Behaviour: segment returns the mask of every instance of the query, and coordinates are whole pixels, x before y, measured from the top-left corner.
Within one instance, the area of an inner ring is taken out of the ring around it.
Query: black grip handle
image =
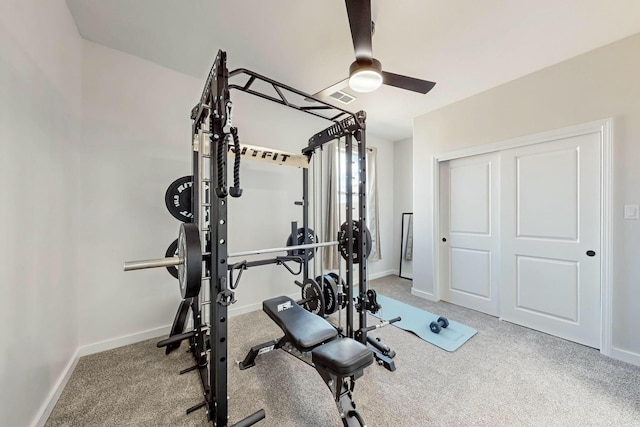
[[[233,427],[247,427],[251,426],[264,419],[265,417],[265,413],[264,409],[260,409],[260,410],[238,422],[238,423],[234,424]]]
[[[159,348],[164,347],[170,345],[174,343],[177,343],[189,338],[194,337],[196,333],[195,331],[192,331],[188,332],[174,335],[166,339],[162,340],[157,343],[157,347]]]

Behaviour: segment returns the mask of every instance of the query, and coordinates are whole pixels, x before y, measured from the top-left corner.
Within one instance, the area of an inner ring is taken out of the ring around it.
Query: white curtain
[[[367,149],[366,161],[367,163],[367,198],[366,202],[367,206],[366,218],[368,227],[370,231],[372,239],[372,250],[368,260],[371,261],[378,261],[382,259],[380,236],[379,222],[378,218],[379,214],[378,191],[377,180],[377,149],[374,147]]]
[[[340,202],[340,191],[344,191],[344,184],[339,188],[340,180],[345,181],[345,171],[346,167],[344,155],[344,148],[340,149],[336,141],[329,145],[328,154],[328,163],[327,208],[327,215],[324,240],[331,241],[337,238],[341,223],[345,221],[344,207]],[[379,226],[379,210],[377,176],[377,148],[368,148],[366,157],[367,165],[367,198],[366,202],[367,208],[366,214],[368,227],[372,237],[372,250],[368,261],[379,261],[382,257]],[[324,251],[324,265],[325,269],[338,270],[340,259],[337,248],[327,247]],[[358,173],[356,168],[353,173]]]
[[[328,147],[327,153],[328,174],[327,197],[326,201],[327,211],[324,241],[336,241],[340,225],[339,222],[339,211],[340,207],[339,200],[338,181],[339,155],[337,142],[332,142]],[[324,264],[324,268],[331,270],[338,270],[340,261],[337,247],[325,247],[323,255]]]

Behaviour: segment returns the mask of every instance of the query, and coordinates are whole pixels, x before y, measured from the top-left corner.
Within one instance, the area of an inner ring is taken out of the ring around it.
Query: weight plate
[[[347,304],[348,300],[348,288],[347,284],[344,279],[340,278],[337,273],[331,272],[332,273],[328,273],[328,274],[333,280],[336,285],[341,282],[342,286],[343,294],[344,295],[341,308],[345,308]]]
[[[324,316],[325,308],[323,292],[321,286],[313,279],[309,278],[303,283],[302,292],[302,299],[305,300],[302,305],[307,311],[320,316]]]
[[[165,256],[166,257],[171,257],[178,256],[178,239],[175,239],[169,246],[166,251]],[[178,278],[178,271],[177,267],[173,266],[169,266],[171,267],[166,267],[167,271],[175,278]]]
[[[165,194],[165,203],[168,210],[173,217],[183,222],[191,222],[193,218],[192,205],[192,187],[193,183],[192,176],[184,176],[173,181],[169,186]]]
[[[348,260],[348,247],[347,238],[348,224],[346,222],[341,225],[340,231],[338,233],[339,250],[343,259]],[[354,263],[358,263],[358,254],[360,249],[359,236],[358,238],[360,223],[359,221],[353,221],[351,222],[353,241],[352,247],[353,261]],[[372,249],[372,238],[369,229],[365,226],[364,232],[365,238],[365,248],[364,259],[368,258]]]
[[[286,246],[292,246],[301,245],[305,244],[304,228],[298,228],[297,231],[295,241],[292,235],[290,234],[287,239]],[[318,243],[318,239],[313,230],[309,228],[307,230],[307,235],[309,243]],[[298,256],[302,257],[306,254],[304,249],[297,249],[295,250],[288,251],[288,256]],[[315,254],[316,248],[307,248],[307,256],[309,260],[313,259]]]
[[[178,256],[181,262],[178,266],[178,276],[181,294],[183,299],[194,297],[198,295],[201,286],[202,266],[202,253],[198,227],[195,223],[184,223],[181,224],[178,242]]]
[[[317,282],[322,283],[323,288],[324,302],[325,307],[324,314],[327,315],[333,314],[336,310],[337,312],[338,304],[337,297],[338,295],[336,282],[334,280],[328,273],[323,276],[318,276],[316,279]]]

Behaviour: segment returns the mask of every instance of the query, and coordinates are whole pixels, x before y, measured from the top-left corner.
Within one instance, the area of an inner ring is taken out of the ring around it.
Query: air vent
[[[348,104],[354,101],[356,98],[344,92],[340,91],[336,91],[329,96],[344,104]]]

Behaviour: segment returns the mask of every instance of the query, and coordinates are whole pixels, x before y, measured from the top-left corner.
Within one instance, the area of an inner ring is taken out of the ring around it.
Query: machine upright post
[[[217,427],[228,426],[227,359],[228,308],[227,263],[227,196],[226,185],[228,144],[224,132],[227,102],[229,102],[228,85],[228,71],[226,65],[226,52],[219,51],[213,78],[211,82],[210,100],[211,104],[210,118],[211,150],[213,156],[211,164],[211,177],[215,184],[209,186],[211,205],[210,243],[212,247],[210,253],[210,293],[211,303],[209,324],[210,332],[209,384],[211,391],[211,395],[207,402],[209,416]]]
[[[302,199],[303,215],[303,228],[304,244],[315,243],[308,241],[308,235],[307,230],[309,226],[309,168],[303,168],[303,195]],[[304,263],[303,264],[303,280],[306,281],[309,277],[309,263],[308,252],[306,249],[303,256]],[[296,234],[293,234],[295,239]],[[294,238],[294,242],[296,241]]]
[[[347,333],[347,337],[354,338],[353,305],[354,285],[353,262],[353,227],[351,227],[353,216],[353,202],[352,198],[353,194],[352,187],[353,172],[352,155],[352,145],[353,139],[351,133],[347,133],[345,139],[345,167],[346,177],[345,181],[346,207],[346,225],[347,257],[346,263],[347,299]]]
[[[366,305],[367,297],[367,257],[365,257],[366,251],[371,248],[366,248],[366,194],[367,186],[366,179],[367,175],[366,160],[367,153],[366,142],[366,132],[364,126],[358,131],[358,164],[359,168],[358,207],[359,215],[358,240],[359,244],[358,253],[358,261],[360,289],[359,300],[363,302],[359,314],[359,330],[363,332],[359,337],[360,341],[366,345],[367,341],[366,323],[367,313]]]

